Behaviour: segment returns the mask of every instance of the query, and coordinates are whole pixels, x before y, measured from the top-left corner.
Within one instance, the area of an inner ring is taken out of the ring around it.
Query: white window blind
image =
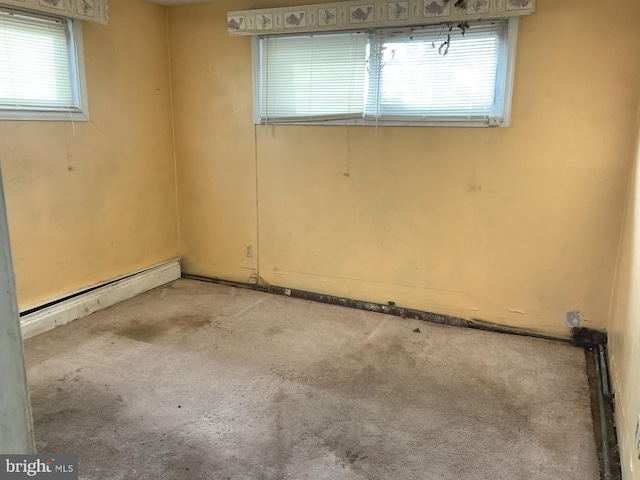
[[[345,34],[292,36],[286,37],[267,37],[261,41],[261,60],[260,116],[268,122],[271,117],[280,121],[305,119],[309,120],[320,119],[362,117],[364,105],[367,62],[367,35],[363,33],[347,33]]]
[[[0,10],[0,108],[19,109],[77,109],[76,95],[74,93],[74,78],[70,56],[70,31],[66,21],[8,11]]]
[[[413,120],[417,121],[441,119],[484,119],[499,113],[496,91],[499,62],[504,33],[504,25],[501,21],[489,24],[477,25],[467,31],[464,36],[454,31],[447,55],[440,54],[439,48],[447,38],[448,28],[437,26],[378,35],[372,39],[371,72],[367,98],[366,117],[381,120]]]
[[[255,61],[257,85],[255,95],[257,123],[338,123],[349,124],[454,125],[487,126],[508,124],[518,19],[479,22],[472,24],[464,35],[454,26],[446,56],[440,47],[450,33],[447,25],[440,25],[362,32],[285,36],[266,36],[257,40],[259,48]]]

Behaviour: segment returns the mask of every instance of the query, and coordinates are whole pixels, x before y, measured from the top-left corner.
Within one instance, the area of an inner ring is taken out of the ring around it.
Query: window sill
[[[67,121],[80,122],[89,121],[89,117],[88,112],[74,111],[56,111],[4,110],[0,109],[0,121]]]
[[[340,120],[328,120],[322,121],[318,120],[310,121],[254,121],[254,124],[259,125],[317,126],[364,126],[383,127],[387,126],[392,127],[442,127],[446,128],[451,127],[476,128],[505,128],[510,126],[508,120],[502,120],[491,124],[486,121],[470,120],[452,120],[448,121],[444,120],[436,121],[398,121],[387,120],[375,121],[359,119],[344,119]]]

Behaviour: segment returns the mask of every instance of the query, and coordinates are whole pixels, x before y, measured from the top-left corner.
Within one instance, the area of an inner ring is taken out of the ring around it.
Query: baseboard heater
[[[181,277],[180,259],[173,259],[168,261],[128,275],[91,287],[56,300],[21,312],[21,328],[23,339],[26,339],[79,319],[157,287],[164,285]]]

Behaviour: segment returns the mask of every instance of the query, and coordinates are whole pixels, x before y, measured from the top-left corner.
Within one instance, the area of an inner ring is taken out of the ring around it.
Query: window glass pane
[[[496,78],[501,48],[503,25],[498,22],[494,24],[473,26],[464,35],[454,30],[447,55],[439,54],[439,47],[447,38],[448,29],[439,26],[413,30],[409,32],[377,36],[372,48],[372,73],[368,88],[367,115],[391,118],[404,118],[411,116],[423,121],[426,117],[486,117],[490,115],[495,101]]]
[[[277,37],[268,37],[261,40],[261,60],[260,117],[270,119],[309,119],[358,116],[362,117],[364,106],[365,91],[367,35],[363,33]]]
[[[0,107],[15,108],[35,108],[39,107],[60,108],[74,108],[75,105],[67,39],[67,27],[65,22],[0,11]]]

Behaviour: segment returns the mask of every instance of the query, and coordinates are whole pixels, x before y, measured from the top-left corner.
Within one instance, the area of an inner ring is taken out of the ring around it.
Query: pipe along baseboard
[[[392,305],[346,298],[271,285],[264,285],[243,283],[216,278],[193,275],[182,273],[184,278],[214,283],[248,289],[305,300],[391,315],[419,320],[437,324],[468,328],[507,334],[526,336],[543,339],[577,344],[572,337],[558,337],[535,331],[501,325],[475,318],[470,320],[457,317]],[[586,329],[579,329],[584,337],[589,337],[584,331],[592,332],[591,335],[595,335],[594,331]]]

